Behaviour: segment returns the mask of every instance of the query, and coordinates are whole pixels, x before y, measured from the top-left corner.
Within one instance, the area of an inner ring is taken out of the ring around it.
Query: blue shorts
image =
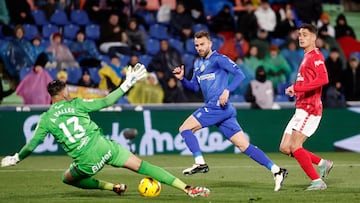
[[[202,127],[217,126],[219,129],[227,139],[229,139],[234,135],[239,132],[243,130],[242,129],[239,124],[236,117],[236,109],[231,104],[227,104],[224,108],[222,108],[218,106],[211,107],[207,106],[202,107],[198,109],[192,114],[198,121],[201,125]]]

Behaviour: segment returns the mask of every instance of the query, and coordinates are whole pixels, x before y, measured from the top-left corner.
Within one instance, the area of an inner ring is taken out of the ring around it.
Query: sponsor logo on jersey
[[[198,79],[199,81],[204,80],[215,80],[215,73],[208,73],[210,74],[205,74],[198,77]]]
[[[324,61],[320,60],[316,60],[315,62],[314,60],[314,65],[317,66],[322,65],[320,64],[324,64]]]
[[[94,174],[95,173],[102,168],[103,168],[107,160],[108,161],[111,157],[112,155],[110,150],[102,157],[100,162],[96,163],[96,165],[92,166],[92,170]]]

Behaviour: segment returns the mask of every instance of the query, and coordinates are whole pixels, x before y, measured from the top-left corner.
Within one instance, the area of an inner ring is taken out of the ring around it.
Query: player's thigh
[[[132,154],[129,150],[119,144],[114,141],[110,141],[111,143],[111,151],[113,152],[113,156],[112,157],[108,162],[109,165],[116,167],[123,167],[125,164],[129,159]]]
[[[202,127],[198,120],[192,115],[190,115],[183,123],[180,127],[179,130],[180,132],[186,130],[192,130],[194,132],[197,130],[201,129]]]

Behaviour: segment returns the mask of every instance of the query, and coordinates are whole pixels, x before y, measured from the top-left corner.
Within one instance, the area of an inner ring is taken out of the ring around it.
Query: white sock
[[[202,155],[195,157],[195,164],[205,164],[205,161]]]
[[[274,174],[279,172],[280,171],[280,167],[275,164],[271,167],[271,172]]]
[[[323,162],[326,160],[322,159],[321,160],[318,164],[318,166],[320,166],[325,163]]]

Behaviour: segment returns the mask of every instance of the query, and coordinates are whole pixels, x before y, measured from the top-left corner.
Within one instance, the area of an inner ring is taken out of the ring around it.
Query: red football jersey
[[[299,68],[296,81],[294,85],[294,90],[296,98],[296,107],[304,110],[310,114],[319,116],[322,115],[322,109],[323,109],[321,100],[322,90],[322,86],[328,83],[328,76],[326,66],[325,68],[324,58],[320,50],[316,48],[305,54],[305,55]]]

